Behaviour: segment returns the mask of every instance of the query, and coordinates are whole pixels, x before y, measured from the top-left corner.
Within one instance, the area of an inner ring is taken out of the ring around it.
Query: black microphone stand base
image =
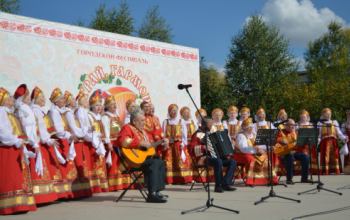
[[[308,190],[303,192],[298,193],[298,195],[300,195],[306,193],[311,192],[315,190],[318,190],[319,193],[322,189],[323,190],[337,194],[342,195],[342,193],[340,193],[330,190],[323,188],[324,187],[320,184],[319,183],[315,189]]]
[[[336,189],[338,190],[343,189],[349,187],[350,187],[350,184],[339,188]]]
[[[210,208],[211,207],[213,207],[221,209],[228,211],[234,212],[238,214],[239,214],[239,211],[226,208],[218,206],[217,206],[212,203],[214,199],[212,197],[211,199],[207,201],[206,205],[202,206],[192,209],[180,212],[182,213],[180,214],[185,214],[191,212],[201,209],[204,209],[201,211],[203,211]]]
[[[255,202],[254,205],[257,205],[263,202],[269,198],[275,197],[288,200],[300,203],[301,201],[302,200],[297,200],[289,198],[276,195],[274,191],[271,190],[268,196],[264,197],[262,197],[260,201]]]

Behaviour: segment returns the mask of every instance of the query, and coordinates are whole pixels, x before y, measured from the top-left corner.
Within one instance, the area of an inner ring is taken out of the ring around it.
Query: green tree
[[[81,19],[81,17],[78,18],[80,19],[78,19],[74,22],[72,23],[75,25],[81,27],[85,27],[85,21]]]
[[[131,16],[131,12],[129,9],[129,5],[125,2],[121,2],[119,5],[119,10],[118,10],[114,7],[113,6],[112,11],[109,17],[110,27],[110,32],[113,32],[126,35],[132,35],[133,32],[135,32],[134,24],[135,22],[134,18]]]
[[[328,32],[324,34],[317,39],[312,42],[310,41],[308,44],[308,48],[304,54],[304,58],[308,63],[306,67],[308,77],[315,83],[320,83],[324,82],[328,80],[341,80],[345,77],[348,77],[350,74],[350,28],[343,28],[341,23],[331,22],[328,26]]]
[[[22,9],[19,4],[22,1],[18,0],[0,0],[0,11],[7,12],[7,13],[16,14],[22,10]]]
[[[101,3],[99,7],[95,11],[95,15],[93,15],[88,27],[93,29],[98,30],[127,35],[132,35],[133,32],[135,32],[134,24],[135,22],[134,18],[131,16],[131,12],[129,9],[129,5],[123,1],[119,3],[119,8],[114,7],[110,8],[106,8],[106,3]],[[80,19],[76,20],[76,25],[80,26],[84,26],[84,22]]]
[[[138,30],[138,35],[139,37],[163,42],[172,43],[173,39],[176,36],[171,33],[171,32],[173,28],[172,28],[170,24],[166,24],[166,20],[164,17],[160,15],[159,9],[159,5],[155,4],[157,5],[151,6],[149,7],[143,20],[143,21]]]
[[[283,34],[281,34],[279,28],[274,25],[269,25],[263,20],[261,15],[256,13],[251,15],[248,21],[244,24],[243,29],[230,39],[232,44],[225,67],[226,78],[230,87],[229,91],[232,91],[237,100],[236,106],[248,106],[253,112],[260,107],[253,96],[244,96],[243,91],[247,89],[260,89],[258,95],[267,109],[272,106],[267,93],[269,89],[277,87],[283,81],[292,81],[296,80],[296,72],[300,62],[295,62],[294,57],[289,48],[289,40],[285,39]]]
[[[224,74],[217,71],[212,65],[208,67],[205,63],[204,57],[201,57],[200,64],[200,83],[201,103],[201,107],[205,109],[209,116],[214,108],[221,108],[225,113],[229,106],[236,104],[235,103],[235,99],[230,94],[229,89],[230,89],[225,78]],[[226,114],[224,114],[224,117],[227,118]]]

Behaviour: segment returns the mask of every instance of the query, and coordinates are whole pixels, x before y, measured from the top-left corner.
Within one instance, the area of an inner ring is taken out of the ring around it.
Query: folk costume
[[[38,151],[35,158],[29,158],[30,163],[29,167],[31,175],[34,197],[36,204],[45,203],[57,200],[58,198],[56,193],[54,187],[49,171],[46,165],[46,161],[49,161],[49,158],[46,158],[41,152],[40,138],[38,136],[39,132],[36,117],[33,112],[29,106],[23,102],[30,99],[30,93],[25,84],[21,84],[17,89],[14,96],[16,100],[16,115],[20,120],[22,124],[29,143],[27,146],[28,150],[34,153],[36,149]]]
[[[349,118],[350,114],[350,110],[349,112],[348,110],[347,115],[348,120],[342,124],[341,129],[342,132],[344,136],[348,136],[346,137],[350,138],[350,122]],[[344,155],[344,173],[350,174],[350,153],[346,154],[348,155]],[[350,150],[349,143],[347,143],[347,144],[343,146],[343,148],[347,147],[348,149],[348,153]]]
[[[66,104],[66,110],[64,114],[67,120],[69,129],[73,135],[74,135],[79,139],[74,144],[76,155],[74,159],[75,164],[77,168],[79,179],[81,183],[86,196],[92,196],[93,191],[91,188],[92,179],[91,178],[91,168],[89,165],[91,164],[90,157],[90,150],[86,143],[92,141],[91,128],[90,126],[82,125],[79,122],[75,117],[74,111],[70,107],[69,109],[70,102],[76,102],[73,96],[70,92],[66,91],[64,96],[66,101],[65,106]],[[78,93],[82,95],[82,99],[87,99],[86,95],[82,93]],[[85,143],[85,139],[88,141]]]
[[[91,178],[94,183],[93,193],[102,192],[109,192],[107,176],[106,164],[105,160],[106,152],[103,142],[105,140],[105,136],[104,127],[101,120],[101,114],[96,112],[92,111],[92,108],[97,105],[102,105],[102,96],[96,93],[96,96],[90,98],[89,105],[91,109],[87,115],[88,121],[85,120],[86,117],[81,116],[86,114],[85,109],[79,108],[76,113],[76,116],[80,124],[84,124],[86,127],[86,122],[90,126],[94,126],[95,131],[93,132],[98,134],[93,137],[93,141],[88,144],[90,148],[90,160],[91,174]],[[99,142],[100,138],[102,142]],[[96,145],[96,140],[98,143]]]
[[[194,165],[188,151],[188,147],[187,147],[190,143],[192,135],[193,135],[198,128],[196,123],[190,118],[189,120],[185,120],[184,118],[184,114],[187,112],[190,113],[190,109],[188,107],[184,107],[180,109],[180,114],[186,125],[187,131],[187,146],[183,149],[185,150],[186,158],[191,166],[193,166]],[[197,179],[195,178],[199,175],[197,173],[193,173],[197,170],[193,168],[192,171],[192,179]]]
[[[337,138],[338,136],[344,143],[346,138],[342,133],[339,128],[339,123],[335,120],[331,120],[318,124],[320,133],[319,137],[320,147],[320,170],[321,174],[329,175],[331,173],[340,174],[342,171],[341,161],[339,153],[339,148]],[[322,112],[322,118],[327,114],[331,114],[331,109],[325,108]]]
[[[250,117],[250,109],[247,107],[243,107],[240,109],[239,116],[240,116],[239,123],[240,127],[243,121],[244,121],[242,116],[245,115],[247,115],[247,118]]]
[[[302,180],[308,178],[309,170],[309,155],[302,153],[302,148],[301,150],[298,146],[294,146],[293,150],[288,154],[281,158],[286,164],[286,171],[287,181],[292,180],[293,176],[293,174],[294,160],[299,161],[301,162],[302,170]],[[284,129],[280,131],[278,136],[277,143],[282,139],[285,137],[291,138],[293,140],[297,140],[297,133],[294,131],[291,132]]]
[[[303,110],[299,112],[300,117],[304,117],[308,120],[307,121],[306,123],[302,123],[301,121],[297,123],[296,124],[295,130],[297,131],[301,128],[314,128],[313,125],[313,123],[309,122],[310,119],[309,112],[305,110]],[[317,146],[313,145],[311,147],[311,170],[312,174],[317,174],[318,170],[317,169],[317,158],[316,147]],[[296,151],[310,156],[309,147],[310,146],[307,145],[303,146],[297,146]],[[298,175],[300,174],[300,171],[296,171],[297,167],[298,167],[297,164],[295,164],[294,169],[295,174]]]
[[[224,121],[224,125],[225,123],[228,129],[229,133],[231,139],[236,140],[236,136],[238,133],[240,127],[239,122],[236,118],[232,119],[230,117],[228,121]],[[231,112],[236,112],[238,115],[238,108],[235,106],[230,106],[227,111],[228,116]]]
[[[151,142],[156,142],[165,138],[165,135],[163,131],[158,117],[154,115],[145,115],[145,117],[146,123],[144,127],[144,131],[151,137]],[[162,153],[162,149],[161,147],[157,147],[157,156],[158,156]]]
[[[124,125],[129,124],[130,122],[130,118],[131,108],[134,106],[136,106],[135,100],[131,99],[129,99],[126,103],[126,108],[124,120]]]
[[[37,104],[40,99],[44,96],[43,92],[37,87],[35,87],[31,95],[31,107],[38,121],[39,135],[40,136],[41,152],[43,157],[46,158],[46,165],[54,185],[54,188],[58,198],[67,198],[67,196],[65,188],[71,186],[67,183],[66,178],[63,174],[67,173],[65,164],[66,160],[62,156],[58,149],[52,143],[56,140],[50,137],[56,134],[56,130],[50,117],[44,113],[41,107]]]
[[[208,161],[206,159],[206,143],[208,138],[206,134],[199,128],[192,136],[190,144],[188,146],[188,150],[191,156],[195,158],[196,165],[204,165],[208,162],[208,166],[213,167],[214,171],[215,185],[216,187],[221,186],[221,187],[231,185],[233,177],[236,167],[237,163],[234,159],[224,158],[218,158],[215,153],[214,154],[208,153]],[[225,177],[223,174],[223,166],[226,170]],[[212,152],[215,152],[212,146],[208,145],[211,148]],[[202,181],[206,181],[205,177]]]
[[[283,109],[281,109],[278,114],[277,117],[278,121],[277,119],[277,123],[283,122],[282,121],[282,117],[287,116],[288,116],[285,110]],[[281,124],[277,127],[281,130],[285,129],[284,128],[284,124]]]
[[[268,184],[268,167],[269,163],[268,158],[266,152],[262,155],[257,155],[258,149],[266,150],[266,145],[257,145],[259,146],[254,145],[255,139],[255,133],[253,132],[249,135],[245,133],[243,129],[250,128],[248,127],[253,127],[253,123],[252,118],[248,118],[242,122],[241,128],[242,129],[237,136],[236,143],[236,153],[234,157],[237,163],[245,163],[246,185]],[[276,175],[274,167],[272,171],[273,177],[273,183],[278,183],[278,179]]]
[[[222,117],[223,115],[223,111],[220,109],[215,109],[212,111],[213,123],[214,121],[212,128],[211,127],[211,132],[213,132],[221,130],[228,129],[227,124],[221,121],[216,121],[214,118],[215,115],[217,114],[221,114]]]
[[[257,136],[259,128],[260,129],[269,129],[270,127],[270,122],[269,122],[265,120],[260,121],[259,118],[260,116],[265,115],[266,115],[265,111],[263,108],[259,108],[261,109],[258,109],[256,115],[255,114],[255,119],[256,123],[254,123],[253,127],[253,131]],[[273,158],[272,158],[276,174],[278,175],[283,172],[281,165],[280,167],[281,162],[281,158],[278,156],[273,152],[272,155]],[[274,125],[271,122],[271,129],[275,129]]]
[[[109,95],[105,100],[104,104],[105,112],[102,116],[102,121],[104,129],[106,136],[105,140],[106,154],[105,158],[107,166],[107,177],[108,181],[109,191],[119,190],[124,188],[123,183],[123,176],[118,168],[119,162],[118,157],[114,151],[110,151],[107,144],[110,143],[115,146],[117,146],[117,137],[119,133],[122,128],[123,124],[118,115],[107,110],[109,106],[116,103],[114,95]],[[127,187],[127,185],[124,186]]]
[[[197,110],[195,113],[195,116],[197,120],[197,127],[200,127],[201,125],[201,120],[202,120]],[[205,109],[199,109],[200,114],[203,116],[207,116],[207,113]]]
[[[169,140],[169,148],[162,152],[162,158],[165,164],[166,172],[166,183],[170,184],[173,183],[186,183],[192,181],[192,169],[190,159],[187,152],[186,155],[187,137],[187,126],[183,119],[174,118],[168,117],[170,118],[164,120],[162,128],[165,135]],[[177,111],[179,107],[175,104],[171,104],[168,108],[168,113],[170,117],[171,111]]]
[[[5,105],[11,95],[8,91],[1,87],[0,88],[0,163],[0,215],[11,214],[18,212],[34,211],[37,209],[34,198],[32,185],[29,167],[27,165],[28,161],[28,155],[26,155],[26,148],[21,148],[26,138],[24,130],[20,121]]]
[[[74,142],[69,140],[71,136],[67,119],[64,114],[65,110],[58,107],[55,103],[63,97],[65,96],[58,87],[52,93],[50,99],[51,103],[51,107],[48,114],[51,119],[56,130],[56,133],[54,137],[58,142],[60,146],[58,149],[59,153],[68,161],[60,166],[61,178],[65,181],[66,198],[75,198],[84,197],[85,195],[81,182],[80,183],[78,172],[74,160],[76,154],[74,146]]]

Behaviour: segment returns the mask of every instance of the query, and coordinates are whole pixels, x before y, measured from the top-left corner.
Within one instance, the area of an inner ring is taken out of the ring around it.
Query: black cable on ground
[[[302,219],[302,218],[314,216],[319,215],[328,214],[341,211],[350,210],[350,206],[345,206],[347,207],[337,208],[339,209],[330,210],[323,212],[315,213],[311,214],[298,217],[293,218],[292,220]]]

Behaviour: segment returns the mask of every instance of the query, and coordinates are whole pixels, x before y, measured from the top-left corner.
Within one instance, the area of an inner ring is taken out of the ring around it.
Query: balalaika
[[[231,156],[236,153],[236,152],[231,143],[231,141],[228,134],[228,129],[223,129],[225,130],[220,130],[205,136],[202,138],[206,138],[206,140],[202,140],[203,144],[207,142],[209,147],[210,146],[213,150],[214,148],[214,153],[210,152],[212,157],[225,158]]]

